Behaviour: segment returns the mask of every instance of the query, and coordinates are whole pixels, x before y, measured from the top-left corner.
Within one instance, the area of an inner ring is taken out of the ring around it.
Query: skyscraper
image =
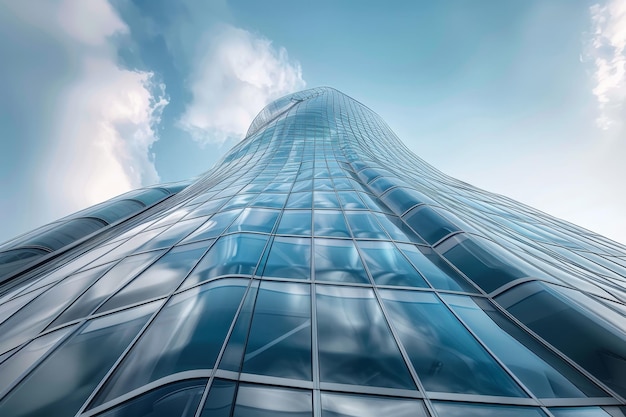
[[[265,107],[253,122],[245,138],[213,168],[193,183],[154,187],[125,195],[16,239],[0,247],[3,277],[0,281],[0,416],[360,416],[509,416],[521,417],[626,416],[626,247],[499,195],[491,194],[444,175],[411,153],[371,109],[331,88],[317,88],[286,96]]]

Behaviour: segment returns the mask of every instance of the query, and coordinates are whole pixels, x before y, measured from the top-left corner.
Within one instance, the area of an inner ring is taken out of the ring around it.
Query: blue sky
[[[0,189],[0,241],[136,187],[194,177],[209,169],[228,148],[242,138],[253,116],[270,100],[303,88],[325,85],[334,87],[358,99],[380,114],[397,134],[418,155],[446,173],[487,190],[501,193],[626,244],[626,163],[626,4],[623,0],[589,1],[564,0],[490,1],[381,1],[202,0],[92,0],[22,1],[0,0]]]

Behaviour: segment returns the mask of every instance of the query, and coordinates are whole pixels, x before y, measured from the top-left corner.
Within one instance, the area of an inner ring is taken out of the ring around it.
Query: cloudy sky
[[[501,193],[626,244],[626,4],[623,0],[591,1],[570,0],[393,2],[362,0],[358,2],[270,0],[133,0],[0,0],[0,241],[136,187],[189,178],[208,170],[245,132],[252,118],[269,101],[302,88],[327,85],[345,92],[378,112],[413,151],[446,173],[487,190]]]

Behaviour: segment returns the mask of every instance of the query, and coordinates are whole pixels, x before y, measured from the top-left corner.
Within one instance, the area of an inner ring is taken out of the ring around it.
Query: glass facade
[[[0,416],[174,416],[216,417],[263,416],[409,416],[626,417],[626,247],[500,195],[491,194],[442,174],[409,151],[375,112],[332,88],[315,88],[281,98],[260,111],[246,135],[215,167],[193,182],[139,190],[63,219],[0,246]]]

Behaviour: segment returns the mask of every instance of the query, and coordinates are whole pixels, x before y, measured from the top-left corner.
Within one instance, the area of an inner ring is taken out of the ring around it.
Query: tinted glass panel
[[[314,211],[314,232],[315,236],[326,236],[349,237],[349,233],[344,218],[343,213],[339,211],[320,211]]]
[[[241,212],[238,210],[231,210],[229,211],[217,213],[193,233],[182,242],[188,242],[218,237],[231,223]]]
[[[446,403],[434,401],[433,406],[439,415],[447,417],[546,417],[546,414],[542,412],[539,408],[535,408],[514,406],[494,405],[480,404],[458,403]]]
[[[275,237],[272,244],[263,272],[263,276],[304,279],[310,279],[310,265],[311,255],[310,238]]]
[[[624,333],[585,307],[573,301],[546,284],[535,282],[531,282],[514,287],[495,299],[514,316],[536,333],[575,361],[593,375],[622,395],[626,395],[626,382],[624,368],[626,353],[626,345],[624,341]]]
[[[375,216],[369,212],[346,212],[346,217],[352,233],[355,238],[389,239],[387,235],[378,222]]]
[[[324,286],[318,285],[316,299],[317,305],[318,341],[321,381],[327,382],[412,389],[415,387],[373,293],[371,289]]]
[[[224,341],[227,332],[247,286],[247,280],[225,279],[212,282],[177,295],[173,297],[119,366],[97,397],[94,405],[103,403],[160,378],[187,370],[213,368],[215,361]]]
[[[106,302],[97,311],[101,312],[128,305],[144,300],[167,295],[176,288],[199,259],[206,250],[208,243],[205,241],[194,244],[188,245],[175,248],[153,264]]]
[[[322,417],[377,417],[381,416],[406,417],[429,417],[421,400],[395,398],[371,396],[339,394],[322,393],[321,397],[322,407]]]
[[[35,336],[48,325],[63,308],[101,275],[108,266],[103,266],[68,277],[36,298],[0,325],[0,352],[4,352],[17,346]]]
[[[369,271],[376,284],[381,285],[393,285],[423,287],[429,287],[421,276],[391,242],[373,242],[359,241],[358,244]]]
[[[311,210],[287,210],[283,212],[279,226],[276,233],[279,234],[300,235],[311,236]]]
[[[435,391],[520,397],[525,396],[523,392],[494,360],[436,297],[430,293],[382,290],[381,293],[393,324],[426,390]]]
[[[353,282],[370,283],[368,279],[359,255],[352,240],[344,240],[322,239],[316,238],[314,242],[315,244],[315,279],[325,281]]]
[[[143,394],[108,411],[96,415],[103,417],[136,417],[140,416],[153,417],[193,417],[199,404],[204,389],[207,381],[200,379],[176,382],[156,389]]]
[[[94,284],[86,291],[69,307],[52,323],[50,327],[54,327],[67,322],[90,315],[99,305],[103,301],[115,291],[119,286],[132,278],[163,252],[151,252],[126,258],[120,262],[108,271]]]
[[[538,397],[561,398],[590,396],[606,396],[601,390],[555,355],[544,348],[527,334],[515,326],[485,300],[478,299],[475,303],[471,298],[453,295],[443,295],[444,299],[461,318],[477,335],[498,358]],[[482,306],[482,310],[476,303]]]
[[[185,282],[183,287],[188,287],[192,285],[218,276],[235,274],[250,275],[254,273],[268,238],[266,235],[246,234],[235,234],[222,237],[217,241],[192,272]]]
[[[239,386],[233,417],[308,417],[312,416],[312,392],[296,390],[258,386],[243,383]]]
[[[35,417],[66,416],[74,415],[130,342],[136,335],[156,308],[154,303],[90,321],[75,335],[66,341],[57,349],[0,402],[0,415],[16,417],[23,416]]]
[[[202,417],[230,417],[234,402],[234,398],[237,385],[235,381],[223,380],[215,378],[213,382],[203,408]]]
[[[428,247],[418,247],[406,244],[398,244],[399,247],[412,263],[428,281],[434,288],[439,289],[470,292],[475,293],[478,291],[455,271],[434,251]]]
[[[308,284],[298,284],[271,282],[265,282],[261,284],[257,299],[245,356],[243,364],[243,372],[311,380],[311,330],[310,307],[310,292]]]
[[[228,229],[228,232],[238,232],[245,231],[270,233],[272,230],[280,212],[277,210],[257,209],[245,208],[241,214]]]
[[[56,344],[70,332],[75,329],[75,326],[69,326],[54,332],[49,333],[36,339],[29,343],[7,361],[3,362],[0,366],[0,396],[13,383],[19,378],[34,364],[54,348]]]

